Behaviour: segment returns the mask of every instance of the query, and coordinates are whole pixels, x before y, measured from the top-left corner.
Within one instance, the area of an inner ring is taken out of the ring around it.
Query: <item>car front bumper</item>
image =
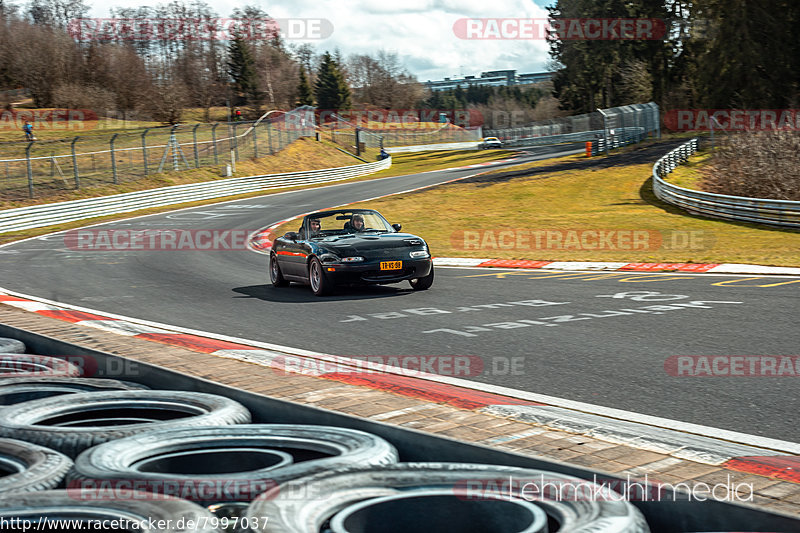
[[[390,270],[380,270],[380,262],[393,260],[387,258],[380,261],[372,260],[359,263],[322,263],[323,270],[327,278],[336,284],[360,283],[375,284],[386,284],[424,277],[428,275],[432,268],[432,259],[402,259],[402,269]]]

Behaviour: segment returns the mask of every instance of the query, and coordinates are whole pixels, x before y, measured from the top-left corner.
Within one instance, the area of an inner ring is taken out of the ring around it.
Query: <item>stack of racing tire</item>
[[[642,514],[619,494],[589,481],[553,472],[487,464],[402,462],[395,446],[378,436],[352,429],[326,426],[251,423],[254,418],[244,405],[222,396],[190,391],[153,390],[136,382],[81,376],[81,368],[62,358],[29,354],[21,341],[0,338],[0,525],[36,524],[64,531],[98,528],[125,531],[242,531],[304,533],[406,533],[465,532],[532,533],[547,532],[642,533],[650,531]],[[586,491],[567,495],[558,489]]]

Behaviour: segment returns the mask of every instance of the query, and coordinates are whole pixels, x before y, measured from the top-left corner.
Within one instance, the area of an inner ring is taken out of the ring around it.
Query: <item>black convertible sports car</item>
[[[377,211],[366,209],[339,209],[314,213],[305,216],[298,232],[289,232],[275,239],[270,256],[270,276],[272,284],[277,287],[285,286],[294,281],[310,285],[313,292],[319,296],[326,294],[337,284],[387,284],[408,280],[414,290],[424,290],[431,287],[434,277],[432,259],[426,243],[421,237],[401,232],[401,224],[390,224]]]

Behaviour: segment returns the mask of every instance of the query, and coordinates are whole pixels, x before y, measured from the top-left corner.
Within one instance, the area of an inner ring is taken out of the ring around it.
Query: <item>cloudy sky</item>
[[[468,75],[477,75],[486,70],[515,69],[520,73],[545,71],[548,62],[547,45],[543,40],[479,40],[458,38],[454,33],[453,25],[458,19],[499,18],[547,18],[547,13],[543,6],[552,4],[554,0],[405,0],[401,3],[381,0],[255,0],[206,0],[221,17],[228,17],[236,6],[241,7],[247,4],[258,6],[274,18],[326,19],[333,24],[333,33],[326,39],[308,41],[292,40],[288,42],[311,42],[318,51],[339,49],[345,57],[351,54],[374,54],[380,49],[397,54],[407,69],[421,81]],[[109,17],[109,7],[134,7],[142,5],[154,6],[166,2],[155,0],[112,0],[106,4],[96,4],[91,13],[93,17]]]

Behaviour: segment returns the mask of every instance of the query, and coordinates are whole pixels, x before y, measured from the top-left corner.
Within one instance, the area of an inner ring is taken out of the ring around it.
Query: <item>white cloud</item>
[[[453,25],[459,18],[547,18],[547,11],[530,0],[405,0],[402,4],[376,0],[273,0],[268,3],[225,0],[206,0],[221,17],[229,16],[235,7],[242,7],[248,3],[258,6],[274,18],[323,18],[332,21],[334,32],[329,38],[311,42],[319,51],[339,49],[344,56],[352,54],[374,54],[381,49],[394,52],[406,63],[407,68],[422,81],[463,75],[478,75],[483,71],[499,69],[515,69],[522,73],[546,70],[548,45],[544,40],[467,40],[458,38],[454,33]],[[108,16],[109,7],[151,5],[160,3],[153,0],[113,0],[93,10],[93,16]]]

